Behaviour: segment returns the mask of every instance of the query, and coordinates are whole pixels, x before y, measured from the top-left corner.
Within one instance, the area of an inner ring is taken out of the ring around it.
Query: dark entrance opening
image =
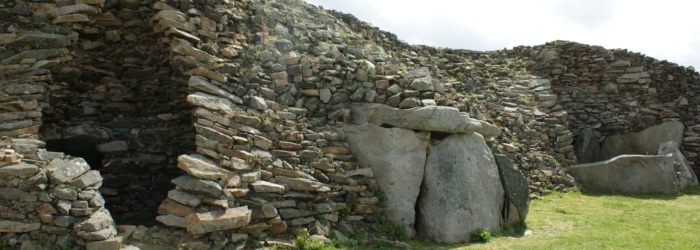
[[[78,136],[76,137],[62,139],[48,140],[46,142],[46,148],[48,151],[63,152],[69,155],[83,158],[91,167],[91,169],[99,169],[102,165],[102,161],[105,155],[97,149],[97,144],[101,143],[101,140],[88,136]]]

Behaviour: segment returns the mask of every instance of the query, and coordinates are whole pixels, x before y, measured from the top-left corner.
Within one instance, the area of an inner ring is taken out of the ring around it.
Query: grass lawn
[[[641,195],[631,196],[584,194],[576,192],[564,193],[555,193],[545,196],[543,200],[532,201],[526,222],[531,234],[520,238],[506,237],[498,237],[487,243],[467,245],[441,245],[433,243],[417,241],[410,242],[414,249],[700,249],[700,188],[696,187],[686,190],[680,195]]]

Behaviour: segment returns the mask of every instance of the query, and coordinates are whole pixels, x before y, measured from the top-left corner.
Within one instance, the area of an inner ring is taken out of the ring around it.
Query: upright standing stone
[[[421,197],[418,203],[418,219],[417,228],[418,234],[439,242],[460,242],[469,240],[470,233],[479,228],[491,231],[500,229],[502,222],[501,212],[504,204],[504,190],[500,180],[498,168],[491,152],[481,135],[474,133],[468,134],[456,134],[448,136],[435,146],[428,156],[425,171],[425,176],[421,190]]]
[[[666,155],[671,154],[672,158],[675,163],[676,171],[676,176],[678,180],[678,184],[683,188],[690,186],[698,185],[698,181],[696,176],[692,169],[689,165],[681,151],[680,152],[679,145],[674,141],[668,141],[659,145],[658,154],[661,155]]]
[[[504,216],[505,223],[512,226],[517,225],[525,221],[529,208],[529,185],[527,180],[520,171],[516,169],[512,161],[506,155],[498,154],[493,154],[497,163],[501,180],[506,196],[506,204],[507,206],[503,214]]]
[[[351,150],[361,165],[372,168],[381,189],[387,198],[385,214],[390,221],[398,225],[403,226],[408,236],[413,234],[415,218],[415,206],[420,190],[420,186],[423,178],[429,135],[428,131],[417,133],[409,129],[395,128],[389,129],[370,124],[349,126],[345,128],[346,138]]]

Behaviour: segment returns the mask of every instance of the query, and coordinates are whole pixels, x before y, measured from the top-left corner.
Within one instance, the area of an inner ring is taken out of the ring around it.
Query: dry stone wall
[[[697,161],[700,139],[696,116],[698,75],[694,70],[625,51],[558,41],[539,46],[484,52],[407,45],[390,34],[346,14],[320,9],[299,1],[167,0],[64,0],[58,1],[4,1],[0,6],[0,135],[89,146],[98,150],[76,152],[91,163],[104,179],[100,191],[117,223],[159,223],[156,227],[119,226],[123,240],[135,239],[173,246],[184,243],[205,247],[239,246],[244,239],[267,239],[283,233],[300,233],[305,227],[314,234],[327,235],[335,227],[337,235],[352,232],[351,224],[376,221],[386,204],[380,198],[381,190],[370,167],[360,164],[350,152],[343,129],[351,120],[351,103],[377,103],[403,109],[431,106],[452,106],[467,116],[499,126],[487,143],[500,162],[509,162],[527,177],[531,198],[575,185],[565,166],[578,163],[574,141],[587,131],[598,137],[639,131],[667,119],[680,120],[685,126],[682,150],[688,160]]]
[[[662,61],[622,49],[610,49],[564,41],[556,41],[545,45],[530,47],[519,47],[512,49],[528,60],[528,68],[535,74],[551,79],[553,92],[557,95],[558,101],[570,115],[568,121],[575,136],[579,136],[582,129],[591,129],[601,141],[607,136],[641,131],[665,121],[679,121],[685,126],[682,144],[683,152],[687,159],[693,162],[698,161],[698,110],[700,99],[697,93],[700,89],[700,75],[691,67],[685,67],[666,61]],[[649,150],[653,155],[656,150]],[[693,168],[698,171],[697,167],[693,164]]]
[[[45,145],[43,141],[32,139],[10,139],[3,136],[0,146],[2,147],[0,165],[0,241],[4,247],[20,249],[48,249],[80,246],[90,249],[117,249],[121,243],[115,239],[117,232],[116,226],[108,210],[104,207],[105,201],[99,190],[103,180],[98,171],[90,169],[89,165],[83,159],[71,157],[59,152],[48,152],[42,149]]]
[[[169,59],[169,49],[162,45],[162,34],[152,32],[153,28],[150,18],[158,9],[158,5],[144,5],[139,1],[12,1],[3,3],[2,15],[2,71],[8,82],[4,86],[3,105],[12,105],[3,121],[3,135],[39,137],[48,143],[49,148],[85,157],[95,170],[107,162],[112,162],[102,173],[105,179],[102,191],[114,216],[121,221],[148,221],[155,217],[155,210],[169,188],[169,180],[179,174],[175,160],[178,155],[194,147],[194,134],[186,101],[186,86],[178,81]]]
[[[18,70],[6,75],[0,90],[1,95],[0,97],[1,109],[5,111],[0,114],[0,122],[3,122],[0,126],[0,136],[19,136],[28,134],[32,137],[36,139],[40,127],[42,123],[42,117],[41,108],[46,102],[46,94],[48,85],[52,82],[52,77],[48,70],[44,70],[33,72],[30,70]]]

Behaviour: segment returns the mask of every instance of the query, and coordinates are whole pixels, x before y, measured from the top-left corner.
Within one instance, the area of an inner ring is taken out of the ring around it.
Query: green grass
[[[700,249],[700,186],[685,190],[680,195],[638,195],[632,196],[585,194],[577,192],[555,193],[545,196],[543,200],[532,201],[526,223],[530,234],[522,237],[494,237],[487,243],[463,244],[440,244],[416,238],[407,242],[415,249],[584,249]],[[395,247],[379,244],[356,246],[349,249],[400,249]],[[329,246],[322,249],[337,249]]]
[[[485,244],[476,244],[464,246],[442,246],[429,243],[413,242],[414,249],[700,249],[700,188],[696,187],[684,191],[681,195],[644,195],[630,196],[583,194],[577,192],[563,193],[554,193],[531,203],[530,211],[526,222],[531,234],[520,238],[498,237]]]

